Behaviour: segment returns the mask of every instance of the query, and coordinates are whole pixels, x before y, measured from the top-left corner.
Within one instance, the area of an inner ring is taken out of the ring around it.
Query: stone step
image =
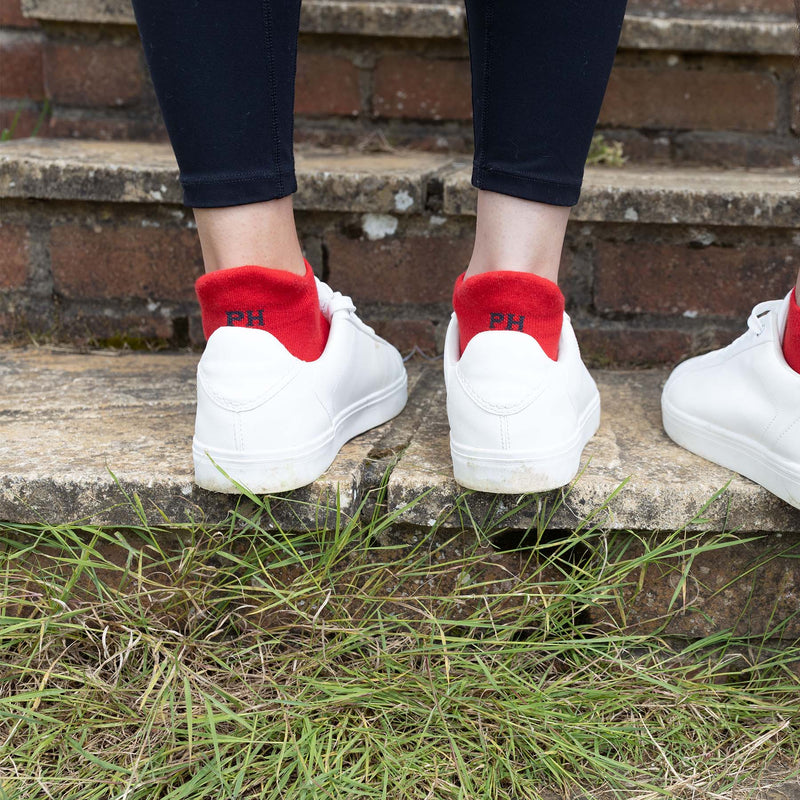
[[[147,520],[185,523],[193,519],[216,525],[226,519],[232,507],[245,508],[250,501],[202,490],[192,484],[191,441],[194,413],[194,376],[198,355],[95,351],[82,353],[64,348],[16,348],[0,344],[0,375],[3,387],[0,420],[0,521],[63,523],[83,519],[97,525],[135,524],[138,512],[124,497],[138,495]],[[600,430],[585,451],[581,476],[568,491],[543,494],[541,503],[554,509],[548,527],[567,530],[590,515],[607,530],[681,530],[800,533],[800,513],[748,480],[674,446],[661,429],[659,397],[667,372],[662,370],[620,371],[599,370],[594,373],[602,395],[603,416]],[[492,517],[488,504],[494,495],[464,492],[452,481],[441,360],[416,358],[409,360],[410,398],[407,409],[392,422],[350,441],[325,475],[309,487],[291,494],[294,501],[327,503],[351,515],[389,473],[387,506],[403,524],[459,529],[464,525],[456,512],[465,501],[475,515]],[[311,524],[319,511],[294,503],[290,514],[303,526]],[[529,527],[533,514],[530,508],[515,518],[513,527]],[[516,498],[503,496],[497,514],[512,509]],[[719,498],[706,508],[709,499],[724,489]]]
[[[573,212],[562,264],[563,287],[587,360],[595,366],[666,364],[733,338],[757,300],[784,295],[796,277],[800,195],[793,171],[628,167],[587,169],[583,198]],[[0,238],[6,257],[0,276],[0,327],[9,335],[137,346],[203,344],[192,286],[202,267],[191,214],[181,207],[176,164],[167,145],[53,140],[18,140],[0,145],[0,196],[4,217]],[[295,200],[299,230],[309,259],[336,288],[353,296],[366,318],[405,351],[441,352],[453,281],[470,256],[476,198],[466,162],[455,157],[410,151],[382,153],[299,149],[297,160],[299,188]]]
[[[653,168],[631,167],[587,167],[581,199],[571,214],[576,221],[657,223],[790,228],[796,226],[800,190],[794,170],[716,170],[697,168]],[[15,198],[122,203],[181,203],[177,165],[169,145],[38,139],[7,142],[0,146],[0,198]],[[363,153],[357,151],[298,149],[296,160],[298,187],[294,206],[301,210],[406,214],[419,213],[429,206],[431,197],[442,193],[444,214],[475,215],[477,195],[470,182],[471,168],[460,158],[415,152]]]
[[[698,556],[682,552],[634,579],[625,600],[624,623],[650,630],[660,627],[660,616],[672,608],[679,579],[688,581],[681,612],[670,624],[669,635],[696,637],[731,628],[760,637],[785,620],[782,636],[800,637],[795,598],[800,579],[800,513],[749,481],[683,451],[668,440],[661,429],[658,402],[665,371],[595,372],[604,404],[601,428],[584,453],[582,473],[571,488],[525,498],[464,492],[452,481],[441,362],[416,358],[409,361],[410,395],[408,407],[394,420],[349,442],[324,476],[307,488],[264,500],[210,493],[193,486],[191,455],[196,355],[186,354],[77,353],[62,349],[18,349],[0,346],[0,522],[53,524],[73,522],[116,527],[196,523],[211,526],[229,521],[233,512],[293,531],[335,526],[338,516],[371,515],[385,484],[385,511],[395,514],[393,525],[380,536],[386,546],[427,541],[456,557],[474,538],[474,525],[485,531],[503,530],[504,553],[487,549],[486,571],[506,570],[511,578],[524,568],[512,550],[514,530],[569,531],[588,526],[607,531],[612,549],[623,546],[637,553],[643,541],[659,541],[675,531],[701,531],[705,542],[713,535],[721,548]],[[591,611],[604,626],[618,611],[602,604]],[[719,537],[735,530],[740,541]]]
[[[800,84],[794,68],[797,34],[790,0],[755,0],[733,4],[733,0],[643,0],[630,5],[598,126],[608,141],[621,144],[629,161],[727,166],[792,166],[800,151]],[[303,3],[295,104],[297,141],[313,145],[408,146],[427,151],[469,153],[472,148],[470,77],[464,6],[455,0],[427,2],[395,0],[307,0]],[[128,0],[21,0],[26,17],[0,19],[0,51],[13,67],[0,90],[0,126],[8,126],[19,109],[16,135],[28,135],[34,129],[45,98],[49,101],[43,129],[48,136],[126,140],[166,139]]]
[[[792,21],[780,16],[765,18],[744,15],[664,16],[639,8],[627,13],[620,44],[622,48],[686,52],[711,52],[774,55],[794,55],[797,28]],[[301,10],[300,30],[304,33],[335,35],[355,35],[400,38],[446,38],[466,39],[466,17],[463,3],[378,0],[304,0]],[[21,0],[24,16],[37,20],[82,23],[135,25],[130,0]]]

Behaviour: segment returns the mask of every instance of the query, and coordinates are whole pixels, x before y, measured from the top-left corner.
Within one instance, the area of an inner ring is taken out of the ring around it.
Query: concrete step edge
[[[192,482],[191,442],[194,414],[196,354],[86,353],[0,346],[0,377],[5,390],[0,422],[0,521],[63,523],[86,518],[98,524],[133,524],[136,516],[119,487],[140,497],[147,516],[161,522],[160,507],[175,524],[194,518],[213,524],[223,520],[239,499],[198,489]],[[582,475],[563,499],[561,490],[543,495],[541,500],[558,505],[551,527],[567,529],[591,514],[607,530],[678,530],[690,522],[718,490],[727,489],[691,526],[696,530],[800,533],[800,513],[752,482],[683,450],[669,440],[661,428],[660,393],[667,371],[595,371],[603,403],[602,427],[585,450]],[[352,514],[389,471],[387,504],[403,524],[429,526],[437,520],[446,530],[463,526],[457,511],[466,501],[475,517],[512,510],[517,498],[503,495],[493,513],[488,508],[499,497],[474,492],[464,501],[464,491],[453,481],[441,364],[417,361],[409,363],[410,400],[406,410],[394,420],[349,442],[326,474],[310,486],[293,494],[295,500],[333,502],[339,492],[341,511]],[[318,515],[318,509],[297,506],[292,513]],[[515,520],[523,527],[530,522],[530,509]],[[622,484],[624,488],[606,505],[606,500]]]
[[[699,17],[661,16],[631,12],[627,15],[620,46],[627,49],[648,49],[693,52],[717,52],[772,55],[794,55],[796,47],[796,26],[791,20],[732,17]],[[302,32],[333,35],[358,35],[406,38],[466,38],[466,17],[462,3],[370,2],[366,0],[306,0],[302,6],[300,27]],[[23,13],[28,17],[48,21],[135,25],[130,0],[22,0]]]
[[[271,517],[286,531],[318,530],[358,514],[394,512],[398,518],[379,534],[378,545],[431,548],[437,559],[456,557],[475,540],[473,521],[486,533],[506,530],[504,552],[485,547],[486,579],[513,578],[521,567],[513,531],[526,530],[541,513],[551,530],[576,531],[586,519],[619,545],[640,550],[642,541],[662,542],[678,530],[671,562],[636,572],[623,598],[622,624],[661,630],[665,613],[671,617],[667,634],[695,638],[724,629],[762,638],[787,620],[780,636],[800,637],[794,587],[800,579],[800,513],[746,480],[683,451],[666,438],[660,426],[658,398],[665,371],[596,372],[604,405],[602,426],[585,451],[583,473],[565,496],[559,491],[523,498],[463,492],[452,480],[441,364],[410,362],[408,407],[394,420],[347,443],[327,473],[305,489],[268,500]],[[191,455],[196,355],[23,350],[0,346],[0,380],[5,392],[0,417],[0,524],[51,524],[78,522],[122,528],[150,523],[166,541],[175,536],[171,524],[214,526],[228,521],[232,510],[272,528],[268,514],[250,499],[203,491],[193,485]],[[689,558],[681,552],[681,539],[690,549],[692,533],[682,527],[702,511],[692,528],[705,541],[713,535],[717,550]],[[590,611],[604,625],[615,619],[615,604],[602,603]],[[377,490],[389,473],[385,508],[376,510]],[[686,595],[675,595],[680,575],[686,579]],[[606,498],[627,478],[627,482],[609,503]],[[727,488],[711,505],[707,501],[727,484]],[[743,534],[719,538],[720,531]]]
[[[757,171],[635,166],[618,168],[587,168],[582,198],[572,218],[585,221],[668,224],[708,224],[759,227],[796,227],[800,187],[792,170],[765,170]],[[168,144],[157,144],[68,140],[25,139],[0,144],[0,198],[15,198],[120,203],[181,203],[177,166]],[[470,182],[471,169],[463,159],[410,151],[389,153],[363,153],[343,150],[301,151],[297,153],[298,190],[294,206],[302,210],[403,215],[430,212],[430,198],[443,193],[443,212],[449,215],[474,215],[477,195]]]

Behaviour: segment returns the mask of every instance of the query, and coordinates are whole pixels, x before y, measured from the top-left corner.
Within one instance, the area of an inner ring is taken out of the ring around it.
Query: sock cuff
[[[231,293],[256,297],[264,301],[279,295],[282,302],[288,296],[302,300],[303,295],[311,293],[318,298],[313,269],[305,259],[306,273],[301,276],[284,270],[274,269],[253,265],[247,265],[234,268],[217,270],[203,275],[196,280],[195,289],[202,311],[212,311],[225,305]]]
[[[200,305],[204,334],[207,340],[220,327],[239,327],[265,330],[278,338],[291,354],[305,361],[315,361],[324,350],[330,327],[329,322],[322,312],[315,278],[311,266],[305,260],[306,272],[303,276],[286,271],[251,265],[216,271],[203,276],[196,281],[195,288]]]
[[[467,278],[462,273],[456,281],[453,294],[453,306],[458,320],[461,352],[465,350],[470,340],[479,333],[494,330],[518,331],[532,336],[551,359],[557,360],[565,303],[563,294],[556,283],[537,275],[523,272],[504,270],[485,273]]]
[[[506,270],[500,270],[481,274],[467,278],[464,272],[456,279],[453,296],[454,309],[458,315],[459,306],[465,311],[474,308],[484,308],[498,303],[498,313],[514,313],[519,310],[528,308],[535,299],[537,314],[545,316],[563,315],[565,304],[564,296],[557,284],[543,277],[530,273]]]

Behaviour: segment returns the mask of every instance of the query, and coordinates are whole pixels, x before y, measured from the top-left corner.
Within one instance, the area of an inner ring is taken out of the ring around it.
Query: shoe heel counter
[[[229,328],[216,331],[209,340],[197,370],[197,412],[195,430],[195,445],[217,453],[270,452],[308,441],[329,424],[329,415],[315,394],[303,385],[300,374],[303,362],[293,356],[271,335],[262,331]]]
[[[448,384],[446,405],[451,432],[451,441],[462,447],[478,447],[484,449],[503,449],[505,437],[503,436],[504,424],[507,429],[507,422],[501,415],[490,411],[477,403],[473,393],[469,391],[458,375],[452,375]]]
[[[241,431],[241,421],[239,413],[220,401],[221,397],[217,392],[212,393],[207,390],[201,377],[198,372],[197,387],[197,406],[195,422],[194,439],[195,445],[218,453],[232,453],[241,452],[243,448],[243,439]]]
[[[530,404],[543,390],[553,378],[556,371],[556,364],[545,355],[536,341],[526,334],[502,331],[480,333],[470,341],[455,368],[456,381],[471,398],[474,403],[488,412],[500,414],[513,414]]]

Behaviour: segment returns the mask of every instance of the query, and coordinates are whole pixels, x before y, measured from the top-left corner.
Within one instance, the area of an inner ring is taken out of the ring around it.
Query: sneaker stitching
[[[800,417],[797,417],[788,427],[784,429],[783,433],[780,434],[776,440],[776,444],[782,440],[788,435],[791,430],[797,426],[800,421]]]
[[[521,401],[513,406],[507,405],[496,404],[483,398],[472,385],[460,369],[456,367],[456,374],[462,387],[473,402],[481,408],[498,414],[507,415],[518,413],[526,408],[544,392],[544,387],[528,395]]]

